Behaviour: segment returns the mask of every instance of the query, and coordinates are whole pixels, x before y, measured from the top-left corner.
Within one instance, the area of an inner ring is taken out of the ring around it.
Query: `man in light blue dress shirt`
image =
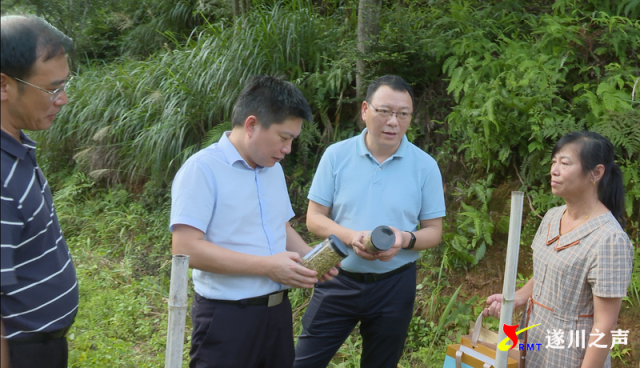
[[[363,340],[361,367],[395,368],[402,354],[408,327],[412,317],[416,283],[416,261],[419,256],[418,251],[434,247],[440,243],[445,209],[441,174],[435,160],[425,152],[409,142],[405,135],[410,123],[414,105],[412,88],[400,77],[388,75],[372,81],[360,111],[367,127],[360,135],[332,145],[325,152],[313,179],[308,198],[307,226],[311,232],[321,237],[334,234],[350,247],[348,257],[341,262],[340,274],[331,281],[317,286],[302,321],[303,330],[298,340],[294,367],[326,367],[358,322]],[[368,253],[362,243],[364,236],[379,225],[391,226],[397,239],[391,249],[374,254]]]
[[[311,249],[287,222],[294,216],[280,162],[291,150],[292,140],[300,134],[303,120],[312,121],[311,109],[300,90],[291,83],[267,76],[257,76],[250,79],[239,96],[232,114],[232,131],[224,133],[219,142],[204,149],[189,158],[177,174],[172,185],[171,229],[173,254],[189,254],[195,292],[192,313],[193,326],[190,367],[291,367],[294,358],[291,306],[287,297],[287,287],[311,288],[318,280],[315,272],[298,264]],[[334,268],[320,279],[328,280],[338,273]]]

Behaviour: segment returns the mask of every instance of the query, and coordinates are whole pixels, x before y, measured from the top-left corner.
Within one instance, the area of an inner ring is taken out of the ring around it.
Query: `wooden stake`
[[[184,336],[187,306],[187,291],[188,279],[189,255],[173,255],[170,286],[168,327],[165,357],[165,368],[182,368],[182,357],[184,341]]]
[[[514,307],[515,293],[515,287],[517,276],[517,271],[521,231],[524,192],[514,191],[511,197],[511,206],[507,253],[502,295],[502,300],[499,329],[498,345],[506,336],[502,328],[503,324],[511,325]],[[496,368],[506,368],[508,361],[508,351],[496,350]]]

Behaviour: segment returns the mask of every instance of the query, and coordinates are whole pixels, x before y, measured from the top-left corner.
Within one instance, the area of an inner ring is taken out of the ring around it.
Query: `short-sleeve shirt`
[[[580,226],[564,235],[560,235],[560,221],[567,206],[561,206],[552,209],[546,214],[533,241],[533,272],[534,286],[532,297],[537,304],[533,304],[528,326],[542,324],[528,331],[528,344],[541,343],[542,349],[526,352],[527,368],[548,367],[580,367],[586,351],[583,340],[588,344],[593,324],[593,297],[612,298],[622,298],[626,296],[631,277],[633,258],[633,247],[629,238],[611,212],[606,213],[589,220]],[[554,331],[562,331],[564,340],[561,348],[545,348]],[[611,367],[610,356],[603,367]]]
[[[428,220],[445,216],[445,208],[442,178],[436,162],[431,156],[414,145],[404,136],[396,152],[380,164],[368,150],[365,143],[366,127],[361,134],[328,147],[321,159],[308,195],[308,199],[331,209],[329,217],[341,226],[357,231],[370,231],[381,225],[392,226],[402,231],[415,231],[421,220]],[[416,250],[402,250],[389,262],[363,260],[349,248],[349,256],[341,262],[341,267],[347,271],[363,273],[385,273],[414,261],[420,256]]]
[[[284,174],[279,163],[272,167],[261,167],[251,168],[228,139],[229,132],[225,132],[219,142],[200,151],[188,159],[176,175],[172,185],[172,198],[170,228],[172,232],[175,224],[185,224],[204,232],[204,239],[216,245],[237,252],[260,256],[269,256],[286,250],[286,223],[294,216],[287,190]],[[195,269],[192,274],[195,291],[206,298],[224,300],[237,300],[264,295],[281,290],[287,287],[262,276],[217,274]]]
[[[37,144],[21,132],[21,144],[2,129],[1,134],[1,271],[1,309],[2,319],[5,329],[5,338],[16,339],[28,337],[31,333],[56,331],[71,325],[77,312],[79,295],[77,279],[73,263],[59,224],[48,184],[36,161],[35,150]]]

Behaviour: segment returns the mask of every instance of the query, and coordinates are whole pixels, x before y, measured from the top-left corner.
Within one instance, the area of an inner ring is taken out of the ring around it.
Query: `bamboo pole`
[[[502,295],[502,299],[499,329],[498,343],[502,341],[506,336],[502,328],[504,324],[511,325],[514,307],[515,294],[515,290],[521,231],[524,192],[514,191],[511,197],[511,206],[507,253]],[[506,368],[508,361],[508,351],[496,350],[496,368]]]
[[[187,305],[187,293],[188,277],[189,255],[173,255],[172,262],[169,302],[169,309],[167,341],[165,356],[165,368],[182,368],[182,358]]]

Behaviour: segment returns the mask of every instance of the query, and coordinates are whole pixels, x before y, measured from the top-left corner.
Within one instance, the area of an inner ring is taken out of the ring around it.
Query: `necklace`
[[[569,232],[570,232],[578,226],[585,222],[590,216],[598,205],[599,202],[596,203],[596,204],[587,215],[584,219],[567,231],[563,233],[562,232],[560,228],[560,235],[563,235]],[[561,218],[561,222],[560,222],[562,225],[562,220],[563,220],[567,212],[566,208]]]

